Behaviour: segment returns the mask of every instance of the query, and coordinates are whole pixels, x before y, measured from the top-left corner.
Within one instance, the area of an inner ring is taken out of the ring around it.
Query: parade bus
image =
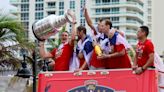
[[[156,70],[154,69],[149,69],[147,70],[143,73],[139,75],[134,74],[131,69],[111,69],[109,70],[89,70],[78,72],[65,71],[57,72],[41,72],[39,75],[38,83],[39,81],[38,88],[38,92],[164,92],[163,87],[164,89],[164,84],[163,86],[164,80],[164,73]]]
[[[40,72],[38,76],[38,92],[164,92],[164,71],[164,67],[163,60],[160,64],[155,62],[156,68],[154,69],[148,69],[144,71],[144,73],[138,75],[138,74],[133,73],[133,69],[112,69],[92,70],[87,70],[75,72],[73,71],[55,71],[49,72],[51,71],[44,72]],[[34,23],[32,27],[34,35],[39,41],[43,41],[49,37],[59,32],[56,28],[61,26],[67,22],[74,22],[75,25],[75,21],[73,21],[71,14],[73,15],[73,13],[68,10],[65,15],[60,16],[52,15],[49,16],[38,21]],[[102,50],[98,50],[96,51],[100,51]],[[160,61],[162,60],[158,60],[156,61]],[[49,29],[48,31],[46,30]]]

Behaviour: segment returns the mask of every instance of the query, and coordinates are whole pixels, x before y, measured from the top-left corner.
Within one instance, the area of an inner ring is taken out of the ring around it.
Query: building
[[[139,0],[10,0],[11,4],[17,6],[20,11],[20,15],[22,22],[27,30],[27,36],[30,40],[34,40],[34,38],[31,27],[34,22],[47,16],[51,14],[61,15],[65,14],[63,13],[68,9],[73,9],[76,15],[78,25],[81,25],[79,24],[86,26],[87,29],[90,30],[85,21],[85,19],[83,15],[83,12],[82,7],[85,5],[88,9],[89,13],[94,24],[96,24],[99,18],[110,18],[110,19],[113,23],[114,27],[125,32],[126,33],[126,37],[131,44],[134,45],[136,44],[136,34],[138,27],[144,24],[144,5],[143,1]],[[72,25],[68,24],[66,29],[69,31],[71,30],[71,26]]]
[[[21,13],[18,13],[17,7],[12,6],[14,5],[10,5],[6,2],[8,1],[4,1],[5,4],[1,4],[0,7],[0,16],[4,16],[9,17],[14,19],[18,19],[19,17],[19,15],[17,15]]]
[[[164,42],[162,40],[164,39],[163,37],[164,33],[163,29],[164,31],[163,21],[164,19],[163,15],[164,17],[164,11],[161,10],[164,9],[164,4],[163,6],[164,0],[152,0],[152,7],[153,5],[152,12],[152,22],[153,20],[152,25],[152,31],[153,29],[152,34],[152,39],[154,43],[156,52],[160,55],[163,55],[164,57]]]
[[[113,22],[113,26],[118,29],[124,31],[126,33],[126,37],[129,43],[133,45],[137,44],[136,43],[136,33],[139,26],[143,25],[144,22],[143,7],[144,9],[143,2],[139,0],[88,0],[87,8],[88,6],[89,8],[90,15],[91,17],[93,22],[94,20],[94,23],[97,23],[98,19],[101,18],[111,18],[109,19]]]
[[[150,31],[149,36],[149,38],[152,38],[152,0],[144,0],[144,19],[145,17],[144,21],[144,25],[148,26]]]

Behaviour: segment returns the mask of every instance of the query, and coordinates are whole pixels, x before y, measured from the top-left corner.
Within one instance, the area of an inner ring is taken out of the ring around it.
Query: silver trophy
[[[73,16],[75,15],[73,11],[69,10],[67,10],[67,12],[63,15],[58,16],[53,14],[46,17],[36,22],[32,25],[32,29],[35,36],[39,41],[43,41],[47,39],[49,37],[57,33],[58,31],[57,29],[61,27],[67,23],[67,22],[72,23],[73,21],[72,15]]]

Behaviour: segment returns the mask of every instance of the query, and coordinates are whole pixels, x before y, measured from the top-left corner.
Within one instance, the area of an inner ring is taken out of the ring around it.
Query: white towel
[[[155,51],[154,58],[154,64],[157,70],[163,72],[164,72],[164,62],[163,61],[157,53]]]

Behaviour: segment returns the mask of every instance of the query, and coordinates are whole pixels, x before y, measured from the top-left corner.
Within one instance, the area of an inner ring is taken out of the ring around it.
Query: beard
[[[137,40],[138,38],[139,40],[143,38],[139,36],[137,36]]]
[[[64,43],[68,41],[68,40],[63,38],[62,40],[61,38],[61,42]]]

